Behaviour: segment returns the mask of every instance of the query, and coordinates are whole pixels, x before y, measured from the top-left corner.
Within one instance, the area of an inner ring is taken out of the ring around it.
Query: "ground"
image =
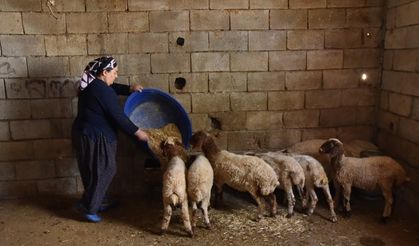
[[[0,231],[1,245],[242,245],[367,245],[371,246],[386,245],[419,245],[419,218],[408,210],[398,206],[390,221],[386,224],[381,224],[379,220],[383,205],[383,200],[370,200],[354,197],[352,218],[344,219],[338,212],[338,223],[332,223],[327,220],[328,212],[324,203],[320,203],[314,214],[309,217],[300,213],[289,219],[285,218],[286,211],[284,205],[280,204],[279,215],[274,218],[266,217],[257,223],[251,219],[255,217],[256,207],[247,195],[229,192],[224,197],[224,206],[219,209],[210,209],[210,216],[213,226],[211,230],[205,229],[201,220],[196,230],[194,238],[187,237],[180,220],[179,209],[174,213],[167,234],[162,236],[158,234],[161,221],[162,205],[159,196],[129,197],[120,198],[121,204],[118,208],[102,213],[104,220],[97,224],[84,222],[73,208],[77,197],[54,197],[25,200],[12,200],[0,201]]]

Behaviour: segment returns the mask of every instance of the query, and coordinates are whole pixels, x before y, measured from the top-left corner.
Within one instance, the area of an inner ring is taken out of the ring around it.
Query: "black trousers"
[[[106,194],[108,188],[116,172],[116,155],[117,143],[116,141],[110,142],[102,135],[92,138],[82,134],[74,129],[72,132],[72,141],[75,149],[80,173],[84,188],[84,192],[81,201],[82,203],[89,213],[96,214]]]

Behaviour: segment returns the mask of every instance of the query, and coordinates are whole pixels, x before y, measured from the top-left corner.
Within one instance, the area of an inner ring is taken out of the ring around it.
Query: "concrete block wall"
[[[331,0],[76,0],[55,0],[54,17],[49,11],[47,0],[2,0],[0,7],[0,198],[42,194],[47,193],[71,194],[82,190],[69,136],[71,124],[76,113],[78,77],[89,60],[102,55],[114,55],[119,63],[119,83],[129,84],[139,82],[148,87],[154,87],[173,94],[183,105],[190,115],[194,130],[221,130],[218,140],[222,148],[233,150],[264,149],[278,149],[302,140],[315,138],[338,137],[345,140],[357,138],[372,140],[374,136],[375,113],[381,76],[381,64],[383,35],[384,0],[359,0],[353,1]],[[128,137],[121,135],[119,150],[120,171],[115,182],[115,191],[140,191],[147,177],[142,164],[144,157]],[[404,107],[417,101],[397,91],[388,95],[392,103],[397,102]],[[412,64],[402,64],[403,58],[411,54],[395,53],[395,66],[412,68]],[[398,25],[406,26],[397,31],[410,36],[405,29],[418,30],[409,25],[409,20],[403,18]],[[187,85],[182,89],[176,88],[174,82],[177,77],[184,77]],[[176,41],[180,36],[186,40],[182,47]],[[365,81],[360,79],[362,72],[369,76]],[[403,108],[401,116],[406,116],[408,110]],[[403,41],[411,47],[415,41]],[[399,34],[389,39],[397,41]],[[405,125],[413,123],[406,118]],[[410,79],[410,73],[402,74]]]
[[[408,187],[408,200],[415,208],[419,202],[419,100],[419,1],[389,1],[387,5],[385,43],[385,48],[383,56],[383,68],[381,92],[377,124],[378,130],[378,142],[379,146],[392,155],[404,161],[404,166],[408,171],[411,181]]]

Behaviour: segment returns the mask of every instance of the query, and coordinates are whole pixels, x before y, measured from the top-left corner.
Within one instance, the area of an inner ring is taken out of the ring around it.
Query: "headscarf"
[[[80,90],[84,90],[93,80],[97,78],[97,76],[101,74],[104,70],[108,70],[109,71],[113,69],[117,66],[117,62],[116,61],[113,57],[109,56],[105,56],[103,57],[97,58],[90,62],[89,62],[81,76],[80,85]]]

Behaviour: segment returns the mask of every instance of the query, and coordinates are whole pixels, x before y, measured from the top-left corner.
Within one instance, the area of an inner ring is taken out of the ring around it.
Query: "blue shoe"
[[[90,222],[97,223],[101,221],[103,219],[98,214],[94,214],[88,213],[87,209],[85,208],[83,204],[79,203],[76,206],[77,211],[88,221]]]
[[[98,212],[103,212],[113,208],[115,208],[119,206],[119,201],[103,201],[98,210]]]

